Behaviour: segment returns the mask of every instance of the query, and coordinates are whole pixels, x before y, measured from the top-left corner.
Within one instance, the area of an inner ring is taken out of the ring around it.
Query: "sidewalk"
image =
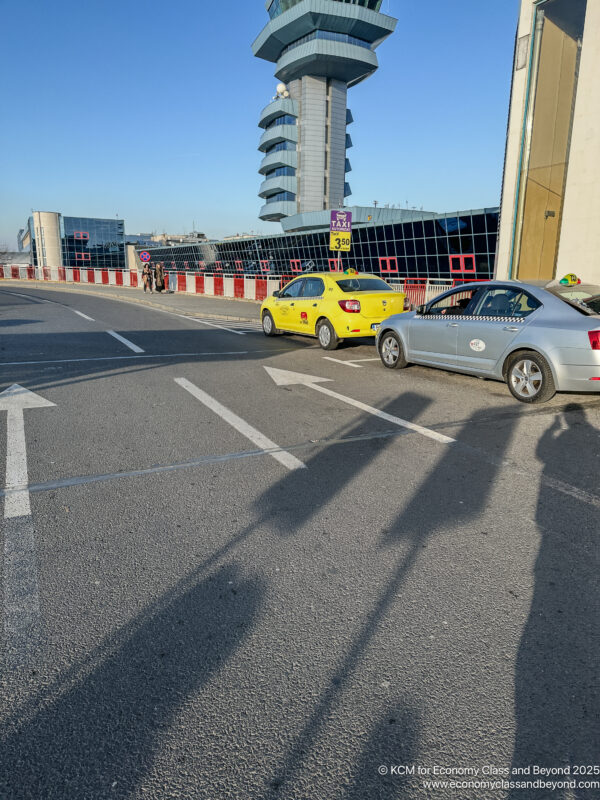
[[[116,287],[87,284],[52,283],[45,281],[17,280],[0,280],[0,288],[13,286],[26,287],[55,291],[95,295],[175,312],[186,316],[255,322],[259,320],[260,302],[217,297],[208,297],[200,295],[190,295],[183,293],[163,293],[145,294],[142,288]]]

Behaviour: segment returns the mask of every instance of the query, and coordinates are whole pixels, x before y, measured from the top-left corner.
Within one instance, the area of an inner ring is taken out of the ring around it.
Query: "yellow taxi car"
[[[381,322],[389,316],[410,310],[405,293],[397,292],[381,278],[372,274],[358,273],[355,269],[343,272],[321,273],[303,273],[264,301],[261,307],[261,321],[265,335],[272,336],[282,333],[303,334],[316,337],[324,350],[334,350],[343,339],[375,336]]]

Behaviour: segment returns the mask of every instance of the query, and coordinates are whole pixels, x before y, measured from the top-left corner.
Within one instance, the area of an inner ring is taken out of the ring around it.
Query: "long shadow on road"
[[[494,458],[490,460],[460,444],[443,445],[439,460],[390,527],[380,531],[380,545],[387,553],[387,559],[396,555],[396,565],[371,609],[367,610],[347,651],[342,654],[326,688],[313,708],[279,772],[270,781],[262,796],[263,800],[272,800],[286,791],[293,797],[294,779],[301,771],[312,746],[330,720],[335,707],[395,603],[403,584],[417,563],[430,536],[450,534],[452,529],[482,516],[493,490],[502,459],[508,448],[518,419],[514,418],[487,431],[485,446],[494,452]],[[364,462],[357,458],[345,458],[341,447],[326,448],[307,463],[308,471],[288,476],[265,493],[257,503],[264,521],[270,523],[274,531],[286,537],[298,532],[318,509],[323,507],[377,455],[390,445],[376,440]],[[398,413],[397,404],[402,408],[401,416],[413,422],[429,402],[425,397],[404,395],[384,409],[389,413]],[[472,415],[457,438],[463,433],[468,440],[472,427],[484,421],[490,410],[481,410]],[[402,481],[403,475],[393,475],[390,484]],[[357,428],[358,433],[365,427],[362,422]],[[411,463],[406,464],[407,474],[411,469]]]
[[[529,618],[524,630],[517,659],[515,709],[517,729],[512,769],[527,769],[534,765],[553,769],[571,766],[571,776],[557,776],[554,780],[600,780],[598,775],[573,775],[573,767],[597,766],[600,749],[600,691],[599,687],[600,637],[600,512],[590,504],[563,496],[541,483],[536,518],[541,534],[541,543],[534,571],[535,583]],[[581,406],[572,403],[566,408],[562,421],[557,417],[538,443],[537,455],[544,465],[543,475],[596,491],[598,484],[598,460],[600,433],[590,425]],[[599,789],[594,787],[534,794],[559,800],[592,800],[600,795]],[[523,797],[523,792],[515,791],[511,798]]]
[[[195,573],[142,613],[82,665],[48,691],[45,697],[22,710],[10,721],[0,742],[0,797],[15,800],[51,797],[63,800],[130,796],[150,769],[164,733],[179,710],[223,666],[250,633],[260,611],[265,590],[261,580],[246,577],[232,564],[200,581]],[[236,584],[236,594],[231,591],[230,581]]]

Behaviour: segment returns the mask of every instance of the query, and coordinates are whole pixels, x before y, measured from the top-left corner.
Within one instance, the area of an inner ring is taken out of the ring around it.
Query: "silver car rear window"
[[[555,285],[547,288],[547,290],[584,314],[589,315],[596,315],[600,314],[600,287],[592,284],[580,284],[571,286],[564,285]]]

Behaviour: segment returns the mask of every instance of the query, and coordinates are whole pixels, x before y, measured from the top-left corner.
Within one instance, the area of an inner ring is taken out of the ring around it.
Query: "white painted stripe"
[[[248,278],[244,278],[244,297],[249,300],[256,300],[256,280]]]
[[[351,361],[347,361],[330,357],[326,357],[326,355],[323,359],[331,361],[337,363],[356,368],[362,368],[357,364],[356,364]]]
[[[144,353],[145,351],[141,348],[134,344],[130,341],[111,330],[107,330],[106,332],[113,337],[122,343],[130,349],[135,353]]]
[[[224,420],[258,447],[266,454],[270,455],[289,470],[302,469],[307,467],[297,458],[281,448],[271,440],[209,395],[184,378],[179,378],[174,381]]]
[[[233,298],[235,296],[234,287],[234,279],[231,277],[224,277],[223,284],[223,297]]]
[[[41,640],[41,622],[35,545],[35,533],[31,516],[26,516],[15,519],[6,520],[4,524],[4,568],[3,572],[4,602],[5,660],[10,667],[22,666],[30,661]]]
[[[7,445],[6,468],[6,491],[4,514],[5,518],[13,518],[31,515],[28,487],[27,459],[23,409],[16,408],[7,410]]]
[[[325,387],[319,383],[309,383],[311,388],[321,393],[336,399],[386,421],[415,432],[423,436],[444,444],[453,444],[456,440],[427,428],[420,426],[367,405],[359,401],[340,394]]]
[[[82,312],[78,311],[79,310],[72,309],[74,313],[86,320],[94,322],[95,320]]]
[[[353,359],[353,363],[371,362],[380,361],[380,358],[376,357],[374,358]]]
[[[238,335],[246,335],[244,332],[213,323],[202,319],[174,313],[175,312],[166,312],[176,316],[194,322],[214,328],[226,331]]]
[[[66,364],[83,362],[132,360],[141,359],[156,359],[187,358],[216,356],[230,356],[246,355],[252,353],[272,353],[272,350],[261,349],[250,351],[229,351],[207,352],[194,352],[167,354],[147,354],[141,355],[102,357],[95,357],[53,360],[54,359],[34,361],[4,362],[0,362],[0,367],[7,366],[35,365],[48,364]],[[287,352],[283,348],[279,348],[279,352]]]

